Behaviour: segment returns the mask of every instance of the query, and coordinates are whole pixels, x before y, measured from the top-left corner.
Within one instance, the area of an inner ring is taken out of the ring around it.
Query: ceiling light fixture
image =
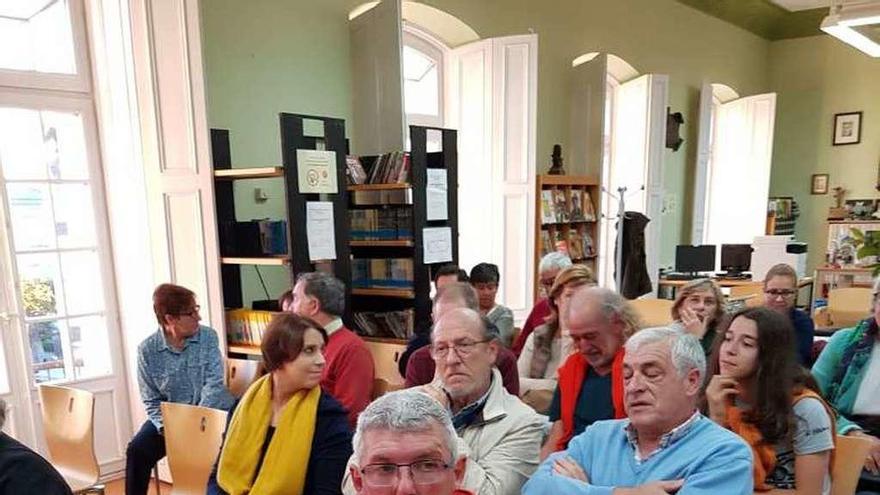
[[[873,57],[880,57],[880,2],[876,1],[842,5],[836,0],[831,6],[829,14],[820,25],[821,30]]]

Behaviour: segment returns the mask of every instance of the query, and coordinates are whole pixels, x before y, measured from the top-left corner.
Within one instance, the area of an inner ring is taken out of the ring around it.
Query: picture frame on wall
[[[833,138],[833,146],[857,144],[860,143],[861,137],[862,112],[860,111],[858,112],[839,113],[834,115]]]
[[[811,177],[811,195],[823,195],[828,193],[829,174],[813,174]]]

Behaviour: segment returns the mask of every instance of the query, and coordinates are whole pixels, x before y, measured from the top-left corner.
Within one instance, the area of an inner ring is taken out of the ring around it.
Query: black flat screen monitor
[[[715,265],[716,245],[710,245],[693,246],[687,245],[680,245],[676,247],[675,268],[677,272],[686,273],[693,273],[715,271]]]
[[[742,273],[750,270],[751,255],[754,250],[750,244],[723,244],[721,247],[721,270],[731,273]]]

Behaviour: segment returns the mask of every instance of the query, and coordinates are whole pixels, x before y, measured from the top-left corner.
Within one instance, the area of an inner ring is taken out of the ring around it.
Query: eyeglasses
[[[182,312],[177,314],[177,316],[189,316],[194,318],[199,315],[200,310],[200,306],[199,305],[195,305],[192,309],[186,312]]]
[[[436,359],[444,359],[449,353],[450,349],[454,350],[457,355],[461,358],[464,358],[472,353],[478,344],[490,342],[493,339],[484,339],[486,340],[474,341],[466,340],[454,343],[452,345],[442,344],[435,344],[431,346],[431,355]]]
[[[413,483],[419,485],[428,485],[436,483],[442,480],[444,472],[452,466],[439,460],[430,460],[422,460],[407,464],[395,464],[391,463],[373,464],[368,465],[361,469],[365,482],[369,485],[376,487],[389,487],[397,485],[400,479],[400,469],[404,467],[409,468],[410,475]]]
[[[541,278],[540,281],[540,285],[547,289],[551,289],[553,285],[555,280],[555,276],[554,278]]]
[[[786,297],[790,297],[796,294],[798,290],[790,289],[768,289],[763,292],[771,297],[777,297],[781,296],[785,298]]]

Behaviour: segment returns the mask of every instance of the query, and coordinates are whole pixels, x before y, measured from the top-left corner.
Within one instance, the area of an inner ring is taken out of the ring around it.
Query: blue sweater
[[[625,428],[629,421],[625,419],[596,422],[570,442],[567,450],[552,455],[540,465],[533,477],[524,485],[522,493],[526,495],[558,495],[562,494],[611,495],[616,487],[633,487],[655,481],[684,479],[684,484],[676,495],[751,495],[753,491],[752,458],[750,448],[739,437],[701,416],[682,437],[674,440],[643,462],[636,461],[634,449],[627,438]],[[583,468],[589,479],[588,483],[559,475],[553,472],[553,464],[559,456],[569,456]]]
[[[797,345],[797,356],[801,365],[805,367],[810,367],[812,360],[812,347],[814,339],[815,329],[813,320],[807,313],[793,307],[789,316],[795,330],[796,341]]]

